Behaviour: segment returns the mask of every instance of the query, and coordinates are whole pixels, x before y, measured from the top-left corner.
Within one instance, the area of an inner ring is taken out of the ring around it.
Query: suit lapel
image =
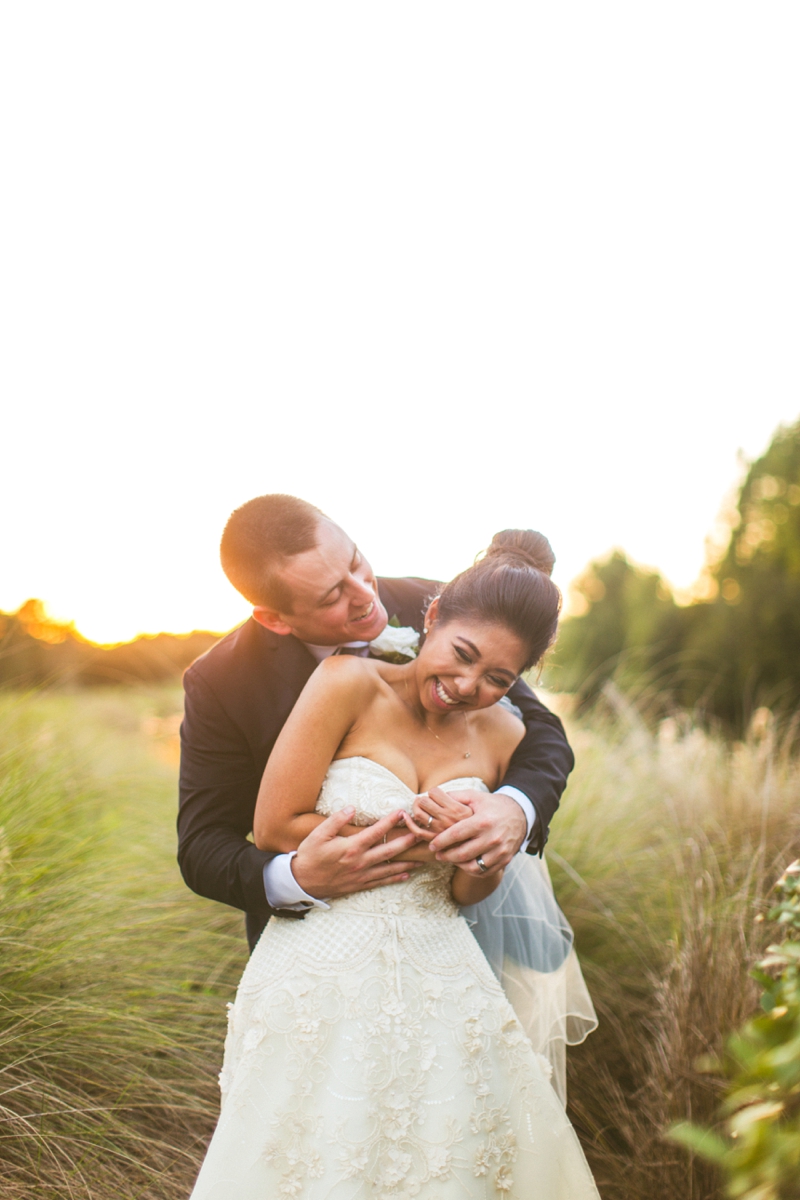
[[[262,770],[274,743],[306,683],[316,666],[316,662],[301,642],[291,636],[281,637],[259,626],[259,640],[263,651],[259,668],[260,680],[259,687],[265,702],[253,727],[254,751],[259,770]]]
[[[291,635],[281,636],[273,634],[270,659],[270,669],[299,693],[316,667],[316,662],[304,644]]]
[[[424,615],[430,597],[437,594],[439,586],[434,581],[411,579],[382,579],[378,580],[379,594],[389,617],[396,616],[401,626],[411,627],[421,632],[423,627]]]

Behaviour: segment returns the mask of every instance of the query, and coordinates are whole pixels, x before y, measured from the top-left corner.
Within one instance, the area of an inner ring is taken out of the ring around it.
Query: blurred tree
[[[759,706],[788,711],[800,703],[800,421],[778,430],[767,452],[750,466],[733,516],[729,544],[706,573],[712,598],[680,608],[660,575],[634,565],[619,550],[606,560],[592,563],[576,586],[577,614],[564,620],[556,649],[546,671],[546,684],[576,693],[583,703],[593,700],[609,678],[627,690],[647,685],[664,700],[703,710],[741,731]]]
[[[800,420],[789,428],[780,427],[766,453],[751,465],[743,485],[728,547],[710,571],[717,594],[714,601],[687,609],[684,645],[687,656],[706,667],[706,703],[715,714],[740,727],[758,706],[787,710],[800,702]],[[695,704],[702,696],[691,687],[682,698]]]
[[[629,688],[652,676],[654,668],[663,669],[680,651],[681,628],[680,613],[669,588],[658,573],[632,564],[622,552],[616,550],[608,559],[593,562],[574,586],[573,604],[578,613],[564,621],[555,652],[547,666],[546,679],[549,686],[576,693],[583,704],[593,700],[612,676],[619,685]]]
[[[83,638],[71,624],[60,624],[49,619],[43,602],[33,599],[25,602],[15,614],[0,613],[0,685],[21,688],[67,684],[91,685],[166,682],[179,680],[182,672],[193,660],[211,647],[220,635],[201,631],[180,635],[162,634],[140,637],[131,642],[112,646],[97,646]]]

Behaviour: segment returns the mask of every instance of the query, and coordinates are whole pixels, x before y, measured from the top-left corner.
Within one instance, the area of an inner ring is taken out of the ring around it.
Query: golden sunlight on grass
[[[239,915],[193,896],[183,885],[174,862],[174,727],[180,692],[63,695],[25,701],[3,696],[3,787],[0,796],[0,824],[4,828],[3,917],[0,937],[0,1111],[4,1127],[0,1156],[3,1197],[162,1199],[186,1196],[217,1112],[216,1079],[225,1009],[247,954]]]
[[[604,1197],[631,1200],[709,1200],[722,1194],[714,1171],[660,1136],[678,1119],[712,1123],[720,1096],[720,1081],[698,1069],[704,1056],[719,1055],[726,1037],[757,1005],[758,987],[746,974],[775,934],[763,920],[775,881],[800,848],[800,763],[779,740],[768,715],[761,711],[746,742],[731,744],[683,721],[667,720],[655,732],[646,728],[633,708],[612,691],[613,710],[606,719],[570,729],[578,764],[563,812],[557,817],[549,855],[554,885],[575,930],[577,945],[601,1022],[597,1033],[571,1054],[570,1106]]]
[[[226,1001],[231,998],[246,955],[241,916],[188,893],[174,863],[175,773],[180,692],[172,687],[21,698],[1,696],[3,785],[0,791],[0,1121],[0,1166],[3,1200],[185,1200],[215,1121]],[[720,1194],[711,1171],[660,1136],[677,1119],[710,1120],[719,1086],[695,1067],[698,1056],[719,1050],[724,1036],[752,1009],[756,993],[746,971],[763,947],[765,893],[786,862],[797,855],[800,769],[765,719],[745,743],[731,745],[685,723],[671,721],[652,731],[619,699],[615,713],[571,726],[578,764],[548,850],[557,895],[575,927],[577,945],[601,1020],[600,1029],[570,1055],[571,1112],[606,1200],[710,1200]]]

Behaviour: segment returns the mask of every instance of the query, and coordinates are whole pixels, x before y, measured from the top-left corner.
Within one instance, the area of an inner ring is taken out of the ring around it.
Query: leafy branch
[[[791,863],[775,886],[780,900],[767,916],[781,927],[785,941],[769,946],[766,956],[751,973],[764,989],[760,1003],[763,1012],[746,1023],[728,1042],[726,1061],[722,1068],[730,1081],[722,1108],[723,1135],[687,1122],[674,1126],[669,1136],[703,1158],[718,1165],[726,1179],[726,1194],[734,1200],[800,1200],[800,860]]]

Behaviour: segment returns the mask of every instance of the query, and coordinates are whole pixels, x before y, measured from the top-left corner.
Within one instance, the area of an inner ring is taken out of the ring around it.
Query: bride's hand
[[[433,787],[429,792],[415,797],[412,809],[414,830],[421,839],[428,842],[457,822],[473,815],[472,808],[460,802],[438,787]]]

